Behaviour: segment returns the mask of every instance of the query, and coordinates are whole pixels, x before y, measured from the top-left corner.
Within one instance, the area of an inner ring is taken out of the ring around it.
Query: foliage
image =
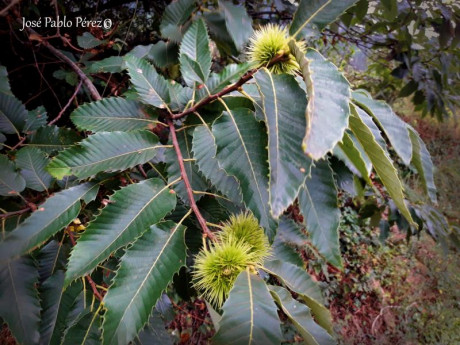
[[[154,329],[167,338],[160,315],[165,291],[180,294],[195,287],[209,300],[208,309],[214,311],[215,344],[280,344],[284,339],[281,330],[286,320],[280,317],[282,311],[308,344],[334,344],[333,324],[318,283],[289,245],[310,240],[317,254],[338,270],[343,269],[338,239],[339,217],[338,197],[345,189],[366,200],[368,214],[379,221],[383,213],[389,214],[387,225],[396,223],[410,235],[425,228],[441,242],[452,236],[448,222],[429,204],[410,205],[397,169],[397,162],[418,172],[428,198],[435,202],[432,162],[423,143],[412,128],[398,118],[387,104],[374,101],[366,91],[354,92],[339,69],[313,48],[304,49],[305,40],[326,27],[357,1],[301,1],[288,31],[278,30],[274,48],[264,44],[274,27],[263,28],[252,38],[252,54],[257,64],[238,62],[245,58],[253,23],[243,7],[222,1],[206,12],[192,0],[177,0],[166,7],[160,26],[162,40],[148,47],[138,47],[124,55],[95,62],[87,59],[87,53],[108,42],[86,33],[77,40],[84,52],[78,56],[83,69],[48,43],[43,44],[73,69],[64,72],[66,81],[81,78],[74,95],[83,87],[94,100],[76,108],[69,117],[76,129],[47,125],[40,110],[30,112],[11,92],[6,74],[0,74],[0,131],[5,138],[0,159],[0,190],[4,223],[0,245],[1,296],[0,315],[9,326],[17,340],[27,345],[40,342],[56,344],[124,344],[142,341]],[[109,70],[129,80],[116,97],[102,98],[97,88],[108,85],[90,81]],[[287,219],[288,210],[297,206],[305,221]],[[62,252],[63,245],[72,246],[70,254]],[[36,40],[39,34],[28,30],[29,35]],[[17,301],[14,308],[7,308],[13,298]]]

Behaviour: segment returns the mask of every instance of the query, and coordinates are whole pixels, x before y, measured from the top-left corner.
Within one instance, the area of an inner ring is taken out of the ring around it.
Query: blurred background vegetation
[[[439,210],[460,233],[460,129],[458,124],[460,99],[460,2],[453,0],[389,0],[375,1],[361,0],[336,22],[326,29],[320,39],[307,39],[308,45],[317,48],[340,68],[354,87],[369,90],[375,97],[389,102],[403,119],[415,127],[427,145],[436,166],[435,181],[438,188]],[[342,199],[341,246],[345,261],[345,272],[336,272],[316,257],[307,244],[300,251],[308,269],[321,281],[337,326],[336,330],[342,344],[460,344],[459,256],[449,242],[440,247],[426,234],[408,241],[403,230],[394,225],[385,233],[377,228],[368,214],[369,204],[363,204],[344,192]],[[51,116],[57,114],[74,92],[78,77],[44,47],[40,41],[30,40],[21,32],[17,17],[36,19],[43,17],[84,17],[93,20],[110,18],[114,25],[109,31],[98,28],[37,28],[37,32],[84,68],[96,68],[94,62],[121,55],[134,49],[140,54],[149,54],[153,47],[159,47],[161,16],[170,1],[72,0],[41,1],[37,0],[14,1],[19,5],[19,13],[6,15],[0,11],[0,65],[6,66],[14,94],[31,110],[43,105]],[[171,331],[180,344],[202,344],[214,333],[203,300],[176,296],[169,306],[168,319]],[[296,1],[280,0],[232,1],[245,7],[256,24],[289,23],[296,8]],[[117,94],[129,81],[123,74],[112,74],[109,69],[93,75],[94,83],[104,88],[104,97]],[[226,45],[225,37],[221,37],[219,46],[214,47],[215,67],[229,59],[239,60],[231,46]],[[170,61],[161,69],[172,78],[177,72],[175,43],[169,41],[164,52]],[[420,197],[410,170],[406,170],[403,178],[413,201]],[[199,1],[199,12],[205,13],[217,6],[217,1]],[[0,337],[1,344],[15,344],[7,329],[3,327]],[[286,333],[292,332],[292,344],[299,341],[292,329],[285,329]],[[66,115],[59,122],[71,126]],[[74,104],[66,111],[67,116],[78,104]],[[2,9],[11,1],[0,1]],[[220,25],[219,18],[212,18],[215,25]],[[91,48],[91,40],[96,40],[99,44]]]

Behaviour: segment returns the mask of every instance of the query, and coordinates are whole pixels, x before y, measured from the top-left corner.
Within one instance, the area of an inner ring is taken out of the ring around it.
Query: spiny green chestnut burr
[[[277,25],[269,24],[255,31],[254,35],[250,38],[250,42],[248,56],[250,61],[257,63],[260,66],[268,66],[269,64],[275,57],[284,56],[281,60],[274,63],[268,67],[271,72],[275,74],[295,74],[300,68],[293,54],[291,54],[288,43],[292,38],[289,37],[287,29]],[[296,42],[302,51],[306,50],[304,42]]]
[[[257,219],[250,213],[243,213],[236,216],[231,216],[229,221],[224,224],[221,231],[216,235],[216,240],[209,249],[203,248],[196,257],[195,261],[193,277],[194,285],[203,295],[208,301],[218,308],[222,306],[239,274],[248,267],[252,268],[262,265],[264,259],[269,256],[269,242],[263,230],[259,225]]]
[[[222,306],[230,291],[238,275],[250,265],[255,263],[254,256],[250,251],[250,246],[241,242],[227,243],[222,243],[216,242],[209,250],[205,249],[200,251],[195,260],[194,285],[210,303],[219,308]]]
[[[221,231],[217,235],[220,242],[224,243],[237,242],[242,242],[248,244],[251,248],[251,253],[253,253],[257,263],[262,263],[264,258],[266,258],[269,254],[269,244],[268,239],[264,232],[263,228],[261,228],[257,220],[252,213],[246,212],[247,213],[242,213],[236,216],[232,215],[229,221],[225,223]]]

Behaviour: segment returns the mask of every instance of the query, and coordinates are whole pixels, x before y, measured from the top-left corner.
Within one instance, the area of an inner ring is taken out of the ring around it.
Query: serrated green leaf
[[[91,49],[96,47],[106,42],[106,40],[100,40],[95,37],[89,32],[85,32],[81,35],[77,37],[77,42],[80,47],[84,49]]]
[[[8,95],[4,93],[0,93],[0,132],[7,134],[16,134],[19,136],[25,125],[28,115],[28,113],[25,107],[16,97]]]
[[[235,176],[239,182],[245,204],[254,214],[259,220],[260,225],[265,228],[267,236],[272,240],[275,233],[275,223],[270,214],[268,202],[269,198],[267,189],[268,187],[268,177],[267,152],[265,148],[267,143],[267,136],[262,124],[255,119],[254,114],[251,110],[244,108],[231,109],[227,108],[219,118],[215,120],[212,127],[212,131],[216,141],[217,149],[217,153],[216,157],[220,166],[230,175]]]
[[[70,129],[57,127],[58,126],[46,126],[40,128],[28,138],[28,140],[25,145],[31,147],[39,148],[40,149],[47,153],[51,153],[55,151],[59,151],[68,148],[81,139],[76,132]]]
[[[272,260],[264,263],[263,269],[279,278],[288,288],[301,296],[314,315],[317,322],[331,334],[332,332],[332,319],[329,311],[323,304],[323,298],[319,286],[305,270],[293,264],[287,262],[283,262],[279,260]]]
[[[102,73],[119,73],[123,70],[124,66],[124,62],[123,57],[119,56],[113,56],[93,62],[88,69],[87,73],[91,74]]]
[[[311,315],[309,308],[303,304],[295,300],[291,295],[288,290],[278,286],[270,286],[270,291],[273,297],[279,306],[291,321],[305,341],[307,345],[335,345],[337,343],[325,330],[315,323]]]
[[[193,97],[194,91],[192,88],[182,86],[181,84],[174,82],[176,81],[172,81],[168,83],[168,87],[171,100],[170,107],[172,111],[182,111],[185,107],[190,101]]]
[[[61,243],[56,240],[51,240],[45,245],[41,248],[36,258],[38,262],[38,269],[41,282],[47,279],[59,269],[63,270],[66,266],[70,247],[67,243]]]
[[[168,221],[152,226],[129,248],[121,259],[121,263],[113,282],[104,298],[104,306],[106,310],[103,325],[103,344],[112,345],[124,345],[133,340],[148,320],[153,308],[163,291],[167,288],[173,277],[185,263],[186,257],[185,234],[185,226]]]
[[[35,286],[38,282],[38,273],[33,261],[30,257],[23,257],[13,260],[8,260],[0,264],[0,316],[8,326],[18,343],[26,345],[35,345],[39,342],[40,336],[39,332],[40,308],[38,294]]]
[[[334,22],[337,18],[358,0],[343,0],[339,1],[329,0],[300,0],[299,5],[289,28],[290,35],[297,39],[304,37],[311,36],[312,34],[322,30],[330,23]]]
[[[151,225],[156,223],[176,207],[176,197],[162,181],[154,178],[130,185],[119,190],[112,195],[109,203],[94,220],[90,222],[85,231],[78,240],[76,245],[73,249],[70,257],[65,282],[65,286],[69,285],[73,280],[90,272],[102,261],[109,257],[111,253],[133,241]]]
[[[291,219],[285,216],[281,216],[276,236],[284,243],[298,247],[303,248],[306,244],[308,240],[305,233],[301,229],[297,223]]]
[[[74,175],[81,179],[93,176],[102,171],[110,172],[123,170],[146,162],[152,159],[157,153],[157,149],[163,145],[158,145],[158,139],[155,134],[148,131],[136,131],[132,132],[100,132],[90,136],[82,141],[77,145],[63,151],[53,158],[46,170],[59,180],[66,176]]]
[[[16,156],[16,166],[21,169],[21,174],[25,179],[27,187],[40,192],[48,189],[53,181],[53,177],[45,170],[45,168],[49,161],[47,157],[43,152],[36,148],[30,147],[24,147],[19,150]]]
[[[26,121],[23,131],[25,133],[36,130],[41,127],[46,126],[48,119],[47,113],[45,108],[42,106],[40,106],[35,109],[31,111],[28,111],[28,115]]]
[[[156,310],[154,310],[152,315],[151,315],[147,324],[144,328],[139,334],[137,338],[133,341],[133,345],[174,345],[174,339],[173,337],[166,328],[165,322],[162,317],[162,314]]]
[[[305,111],[307,106],[306,95],[292,76],[288,75],[273,75],[266,69],[261,69],[254,77],[261,93],[263,102],[263,111],[268,133],[269,175],[269,199],[273,216],[277,219],[296,198],[302,184],[309,173],[312,161],[304,155],[301,144],[306,126]]]
[[[42,307],[40,329],[40,344],[49,344],[55,327],[63,293],[64,271],[58,269],[52,276],[45,280],[40,289],[41,303]]]
[[[365,96],[364,94],[357,92],[353,92],[353,100],[370,115],[374,118],[386,135],[392,146],[398,155],[406,165],[409,165],[411,161],[412,151],[412,143],[410,139],[407,124],[395,114],[389,105],[382,101],[377,101]]]
[[[397,172],[388,155],[377,142],[372,132],[364,123],[356,111],[355,107],[352,104],[351,108],[352,112],[352,116],[350,116],[350,127],[353,132],[361,144],[364,148],[384,186],[385,186],[389,194],[402,214],[411,224],[415,225],[410,213],[404,201],[403,188],[398,176]]]
[[[312,243],[320,254],[324,255],[327,261],[337,267],[342,267],[338,228],[340,220],[340,211],[338,207],[337,190],[332,170],[327,161],[318,161],[315,166],[311,170],[311,176],[305,180],[305,184],[299,193],[299,208],[304,217],[304,221],[311,238]]]
[[[206,125],[196,126],[193,134],[192,147],[192,151],[195,158],[198,168],[209,181],[225,196],[237,204],[242,202],[240,187],[236,179],[232,176],[227,175],[225,171],[219,167],[216,157],[216,153],[217,149],[214,136],[213,135],[210,128]]]
[[[171,40],[175,42],[180,42],[182,38],[182,30],[184,25],[188,20],[193,11],[195,10],[196,6],[195,0],[178,0],[170,3],[166,8],[160,25],[160,29],[162,36]]]
[[[100,328],[101,324],[101,316],[93,314],[93,312],[86,312],[77,319],[79,320],[68,329],[66,331],[62,340],[61,345],[101,345],[101,332]]]
[[[303,77],[307,86],[308,100],[308,105],[306,109],[306,133],[302,143],[303,151],[315,160],[320,159],[333,149],[336,144],[342,139],[344,131],[348,126],[348,119],[350,111],[349,106],[350,95],[351,93],[349,84],[337,67],[327,60],[319,53],[313,49],[308,49],[305,56],[295,41],[291,40],[289,44],[291,51],[293,51],[302,71]]]
[[[236,81],[254,66],[254,64],[249,62],[245,62],[240,64],[230,64],[224,67],[224,69],[218,74],[212,73],[209,79],[206,84],[208,89],[211,94],[214,94],[220,91],[225,87]],[[207,96],[207,91],[203,89],[204,96]]]
[[[192,149],[192,139],[188,134],[186,130],[181,131],[176,133],[179,146],[184,160],[184,167],[193,191],[201,192],[205,192],[208,187],[207,183],[200,173],[197,166],[193,160]],[[165,154],[168,178],[168,183],[171,183],[181,177],[180,168],[174,148],[168,148]],[[183,181],[178,182],[173,187],[181,200],[187,205],[189,205],[188,195]],[[198,201],[204,194],[194,194],[195,201]],[[171,145],[171,137],[169,142]]]
[[[345,132],[341,142],[334,148],[333,153],[334,155],[344,162],[347,167],[355,174],[359,176],[365,180],[368,184],[372,186],[372,182],[369,177],[370,173],[372,169],[372,165],[364,150],[359,142],[353,140],[352,133]]]
[[[125,60],[126,66],[132,82],[140,97],[146,103],[162,109],[169,109],[168,105],[170,100],[168,85],[167,81],[160,75],[150,63],[143,59],[140,59],[132,55],[126,55]]]
[[[203,84],[206,82],[209,76],[212,60],[209,45],[209,39],[206,27],[203,20],[199,19],[193,23],[184,36],[180,48],[180,55],[179,59],[181,66],[181,72],[184,79],[189,86],[193,86],[195,82]]]
[[[238,50],[241,51],[253,33],[252,23],[252,19],[248,15],[244,6],[245,5],[237,6],[232,3],[233,2],[219,0],[219,9],[221,9],[224,17],[227,29],[235,44]]]
[[[238,50],[236,47],[234,42],[227,29],[225,19],[223,14],[219,12],[205,12],[204,17],[210,32],[211,37],[216,44],[218,48],[222,55],[238,55]]]
[[[158,41],[157,43],[153,44],[147,57],[152,60],[155,65],[160,68],[164,68],[174,64],[178,63],[179,49],[178,45],[173,42]]]
[[[12,196],[17,195],[25,189],[26,183],[23,177],[16,171],[14,163],[8,159],[8,157],[4,155],[0,155],[0,195],[5,196]]]
[[[73,123],[81,130],[90,131],[94,132],[129,131],[148,128],[156,123],[156,119],[152,118],[148,118],[139,103],[135,101],[117,97],[105,98],[99,101],[83,104],[73,111],[70,117]]]
[[[78,216],[81,207],[80,200],[84,200],[87,203],[96,196],[99,185],[92,183],[85,183],[56,193],[39,206],[37,210],[14,230],[10,232],[0,244],[0,261],[21,255],[29,251],[42,244],[52,236],[66,226]]]
[[[223,307],[223,314],[220,324],[219,330],[213,338],[213,343],[217,345],[249,345],[261,344],[259,345],[281,344],[282,338],[279,319],[276,306],[271,296],[265,283],[258,275],[250,273],[249,268],[239,274],[229,295]]]
[[[0,66],[0,93],[6,94],[11,96],[14,94],[12,94],[10,85],[8,77],[8,72],[5,66]]]
[[[43,341],[43,343],[51,345],[59,345],[67,329],[71,327],[74,318],[80,309],[83,309],[83,300],[85,296],[82,292],[83,286],[82,282],[78,281],[73,284],[63,291],[60,297],[59,307],[57,313],[54,326],[53,325],[52,334],[49,343]]]
[[[425,145],[425,144],[416,131],[410,126],[408,126],[411,141],[413,150],[411,163],[415,166],[420,176],[422,181],[422,185],[426,195],[428,196],[433,203],[437,203],[436,187],[434,183],[433,171],[434,167],[431,158],[430,154]]]

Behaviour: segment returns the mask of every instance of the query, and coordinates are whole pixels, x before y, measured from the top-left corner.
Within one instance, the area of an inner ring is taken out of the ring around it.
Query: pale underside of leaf
[[[299,208],[304,217],[307,229],[314,246],[329,262],[337,267],[342,267],[338,228],[340,219],[340,211],[338,207],[337,190],[331,169],[327,160],[317,162],[311,171],[311,177],[306,178],[304,186],[299,193]]]
[[[342,138],[345,130],[348,126],[348,120],[350,111],[349,106],[350,97],[351,93],[349,83],[339,71],[335,65],[328,61],[314,49],[308,49],[305,55],[295,42],[291,39],[289,45],[300,65],[305,82],[307,86],[308,100],[308,104],[305,114],[307,122],[305,136],[302,143],[303,150],[309,156],[315,160],[320,159],[333,149]]]
[[[416,226],[408,209],[405,203],[403,192],[403,187],[397,173],[397,171],[388,155],[377,142],[371,130],[366,126],[357,113],[355,108],[352,104],[352,115],[350,118],[350,127],[353,132],[364,148],[384,186],[385,186],[389,194],[402,214],[412,225]]]
[[[269,177],[269,196],[272,214],[277,219],[287,207],[293,203],[303,182],[310,171],[311,159],[305,156],[302,150],[301,144],[306,124],[305,117],[305,110],[307,105],[305,93],[291,75],[274,75],[264,68],[254,76],[263,100],[263,111],[268,133],[268,148],[270,172]]]
[[[249,268],[240,273],[223,307],[223,314],[220,324],[219,330],[213,338],[213,343],[217,345],[270,345],[280,344],[282,338],[280,327],[280,321],[277,314],[277,309],[265,283],[258,275],[249,272]]]

